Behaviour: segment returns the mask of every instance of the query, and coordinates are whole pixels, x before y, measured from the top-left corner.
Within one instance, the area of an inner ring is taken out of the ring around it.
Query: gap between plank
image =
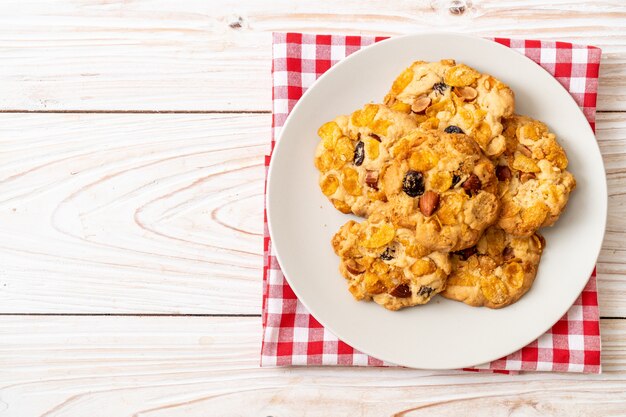
[[[106,114],[271,114],[272,110],[35,110],[13,109],[0,109],[0,113],[16,114],[14,113],[35,114]],[[626,110],[597,110],[596,113],[626,113]]]
[[[29,110],[7,109],[5,110],[0,110],[0,113],[6,113],[13,114],[17,113],[34,114],[118,114],[270,114],[272,110]]]
[[[185,314],[163,313],[0,313],[0,317],[5,316],[48,316],[71,317],[93,316],[98,317],[106,316],[117,317],[125,317],[129,316],[134,317],[218,317],[216,318],[225,317],[261,317],[261,314]]]
[[[114,317],[202,317],[225,318],[237,317],[240,318],[246,318],[261,317],[261,314],[185,314],[163,313],[0,313],[0,317],[5,316],[43,316],[76,317],[92,316],[97,317],[109,316]],[[599,316],[600,320],[626,320],[626,317],[618,316]]]

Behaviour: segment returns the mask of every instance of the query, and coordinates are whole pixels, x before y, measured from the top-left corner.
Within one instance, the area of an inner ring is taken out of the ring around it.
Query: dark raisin
[[[477,175],[473,174],[471,174],[467,180],[462,184],[463,189],[465,190],[467,194],[471,196],[475,194],[476,192],[482,188],[482,184],[480,180]]]
[[[381,138],[377,134],[371,133],[368,135],[379,142],[382,142]]]
[[[425,190],[424,182],[422,173],[417,171],[408,171],[404,178],[403,183],[403,191],[408,195],[412,197],[416,197],[422,195]]]
[[[411,291],[408,285],[406,284],[401,284],[397,286],[390,292],[390,296],[391,295],[398,298],[407,298],[411,296]]]
[[[499,181],[504,181],[509,180],[512,176],[511,170],[510,170],[508,166],[502,165],[498,165],[496,168],[496,175]]]
[[[465,261],[466,260],[473,255],[477,253],[477,250],[475,246],[468,248],[458,251],[452,253],[458,256],[463,260]]]
[[[418,295],[421,296],[425,297],[429,297],[434,290],[433,288],[426,286],[421,286],[418,291]]]
[[[449,87],[448,85],[442,82],[438,82],[433,85],[433,89],[439,93],[439,94],[443,94],[445,90]]]
[[[360,141],[356,144],[356,145],[354,153],[354,156],[353,160],[355,165],[359,166],[363,163],[364,159],[364,142]]]
[[[452,188],[458,184],[460,180],[460,176],[456,174],[453,174],[452,180],[452,184],[451,188]]]
[[[389,261],[393,259],[395,254],[395,250],[391,247],[387,247],[384,252],[380,255],[380,257],[382,260]]]
[[[458,127],[459,126],[450,125],[444,129],[444,132],[449,133],[453,133],[464,134],[463,130]]]

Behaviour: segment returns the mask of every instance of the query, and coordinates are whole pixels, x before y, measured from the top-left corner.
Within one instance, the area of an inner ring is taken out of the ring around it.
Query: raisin
[[[354,156],[353,160],[355,165],[359,166],[363,163],[364,159],[364,142],[360,141],[356,144],[356,145],[354,153]]]
[[[458,251],[452,253],[460,257],[464,261],[471,257],[473,255],[477,253],[477,250],[475,246]]]
[[[456,174],[453,174],[452,181],[452,183],[451,188],[452,188],[457,185],[460,180],[460,176]]]
[[[412,197],[416,197],[422,195],[425,190],[423,175],[421,172],[409,170],[404,178],[402,187],[404,192],[408,195]]]
[[[429,297],[434,290],[433,288],[426,286],[421,286],[418,291],[418,295],[421,296],[425,297]]]
[[[382,142],[381,138],[377,134],[371,133],[368,135],[379,142]]]
[[[380,257],[382,260],[389,261],[393,259],[395,254],[395,250],[393,248],[389,247],[387,247],[384,252],[380,255]]]
[[[458,126],[451,125],[447,127],[444,130],[445,133],[453,133],[464,134],[463,130],[458,127]]]
[[[510,170],[508,166],[502,165],[498,165],[496,168],[496,175],[499,181],[504,181],[509,180],[512,176],[511,170]]]
[[[449,86],[443,82],[438,82],[433,85],[433,90],[437,91],[439,94],[443,94],[444,92]]]
[[[469,178],[462,184],[463,189],[465,190],[467,194],[471,196],[475,193],[482,188],[482,184],[480,180],[477,175],[473,174],[471,174]]]
[[[411,291],[408,285],[406,284],[401,284],[397,286],[390,292],[390,296],[391,295],[398,298],[407,298],[411,296]]]

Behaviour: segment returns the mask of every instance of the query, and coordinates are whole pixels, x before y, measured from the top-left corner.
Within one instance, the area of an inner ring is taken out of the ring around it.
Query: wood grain
[[[262,219],[264,178],[263,155],[268,151],[269,115],[195,115],[1,114],[0,140],[3,156],[0,166],[0,252],[1,312],[116,313],[132,312],[167,313],[258,313],[260,304],[260,273],[262,261]]]
[[[467,373],[454,371],[436,372],[394,368],[258,368],[260,318],[137,317],[0,317],[0,333],[4,336],[0,345],[0,412],[5,417],[85,417],[135,416],[139,417],[214,416],[364,416],[465,416],[468,409],[479,410],[481,416],[513,415],[518,416],[619,416],[626,410],[626,322],[621,320],[602,320],[604,375],[532,373],[513,376]]]
[[[383,8],[378,1],[320,0],[313,2],[278,0],[267,2],[248,0],[209,2],[202,0],[175,2],[164,0],[126,2],[79,0],[64,2],[7,0],[0,3],[0,53],[3,59],[0,69],[0,109],[42,111],[67,110],[145,110],[149,111],[170,110],[270,110],[271,31],[392,35],[439,30],[447,30],[483,36],[499,36],[568,41],[597,45],[605,50],[601,70],[599,110],[626,110],[626,5],[622,0],[563,1],[473,0],[460,16],[449,13],[446,0],[386,2]]]
[[[259,314],[261,301],[263,156],[268,150],[270,115],[264,114],[141,114],[0,114],[0,215],[0,313],[227,314]],[[626,113],[607,113],[598,115],[598,138],[607,168],[610,198],[607,234],[598,265],[602,314],[611,317],[626,317],[626,245],[626,151]]]

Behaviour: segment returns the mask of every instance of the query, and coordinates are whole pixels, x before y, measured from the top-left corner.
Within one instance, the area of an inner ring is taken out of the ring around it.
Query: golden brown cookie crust
[[[502,204],[502,211],[498,224],[505,231],[517,236],[531,236],[538,228],[553,225],[565,208],[571,192],[577,185],[574,176],[567,170],[568,160],[564,150],[558,143],[554,134],[549,131],[547,126],[541,122],[525,116],[516,115],[504,120],[506,144],[506,152],[496,160],[499,179],[499,193]]]
[[[484,230],[496,221],[499,211],[499,202],[497,198],[497,183],[493,163],[482,154],[474,141],[462,134],[449,134],[439,131],[425,131],[417,129],[398,141],[390,150],[392,159],[380,172],[379,188],[386,200],[373,205],[374,209],[382,212],[402,227],[414,229],[418,243],[434,251],[454,251],[475,245]]]
[[[514,95],[512,90],[502,82],[489,75],[480,73],[467,65],[457,64],[454,60],[449,59],[438,62],[416,61],[397,77],[384,100],[385,104],[396,110],[416,115],[417,120],[422,128],[443,130],[451,126],[455,126],[474,139],[488,156],[496,156],[502,153],[505,145],[502,130],[501,118],[511,116],[514,111]]]
[[[450,272],[449,254],[438,252],[431,252],[417,243],[413,231],[395,226],[388,219],[378,214],[373,214],[370,219],[360,223],[350,221],[343,225],[332,239],[332,245],[335,252],[340,258],[339,272],[349,282],[349,290],[356,300],[371,300],[390,310],[394,310],[427,303],[435,295],[444,289],[447,277]]]
[[[370,204],[383,198],[376,188],[376,180],[373,176],[389,158],[388,149],[393,143],[416,127],[416,123],[413,116],[398,112],[379,104],[368,104],[348,116],[341,116],[330,122],[326,123],[319,128],[318,133],[321,139],[317,147],[314,161],[316,168],[320,171],[319,184],[322,191],[338,210],[344,213],[353,213],[362,217],[370,213]]]
[[[534,234],[529,237],[514,237],[496,226],[492,226],[485,231],[475,248],[471,248],[451,255],[452,271],[449,277],[446,288],[442,295],[447,298],[465,303],[472,306],[484,306],[495,309],[507,306],[517,301],[529,290],[535,279],[542,252],[545,246],[545,240],[539,234]]]

